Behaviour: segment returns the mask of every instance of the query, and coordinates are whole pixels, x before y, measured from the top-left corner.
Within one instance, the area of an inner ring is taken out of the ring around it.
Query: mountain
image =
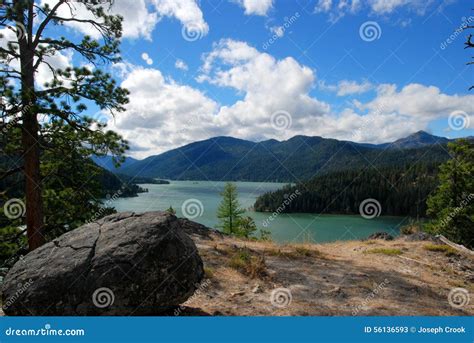
[[[431,141],[438,142],[438,138],[423,132],[409,136],[404,140],[387,144],[375,145],[362,144],[319,137],[297,136],[285,141],[268,140],[257,143],[230,137],[217,137],[189,144],[179,148],[129,164],[120,169],[120,173],[135,176],[183,180],[212,180],[297,182],[330,172],[368,167],[382,167],[413,163],[424,160],[441,163],[449,157],[444,148],[438,144],[428,145],[429,136],[433,137]]]
[[[399,139],[394,142],[379,145],[379,147],[386,147],[406,149],[409,148],[416,148],[428,146],[436,144],[440,144],[443,145],[447,144],[450,140],[444,137],[435,136],[428,133],[424,131],[419,131],[404,138]]]
[[[116,168],[113,162],[112,156],[92,156],[92,160],[99,166],[109,171],[115,172],[119,169],[126,167],[138,161],[138,160],[135,159],[131,157],[126,157],[124,162],[123,162],[119,168]]]

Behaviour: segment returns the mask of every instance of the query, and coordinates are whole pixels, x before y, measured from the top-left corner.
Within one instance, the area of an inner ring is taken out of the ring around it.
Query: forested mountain
[[[418,148],[436,144],[446,145],[450,140],[446,138],[442,137],[435,136],[423,131],[419,131],[409,136],[395,141],[396,142],[381,144],[377,146],[384,148],[399,148],[403,149],[410,148]]]
[[[119,169],[124,168],[138,161],[138,160],[135,159],[131,157],[126,157],[124,161],[121,164],[119,168],[117,168],[114,164],[113,159],[112,157],[107,155],[108,156],[93,156],[91,157],[94,162],[99,166],[107,170],[114,172],[114,173],[118,171]]]
[[[314,213],[358,214],[360,204],[366,199],[375,199],[381,204],[381,215],[407,215],[415,217],[423,217],[426,213],[426,200],[429,195],[437,186],[437,175],[439,164],[430,162],[417,162],[419,163],[379,168],[366,168],[343,171],[315,177],[308,181],[294,186],[288,186],[280,190],[262,195],[256,201],[254,206],[256,211],[263,211],[287,213],[293,212]],[[290,201],[285,201],[291,193],[299,196],[292,196]]]
[[[186,180],[259,181],[297,182],[327,173],[375,166],[379,168],[425,161],[440,163],[449,158],[444,145],[447,139],[430,135],[424,132],[419,132],[392,144],[370,145],[317,137],[297,136],[285,141],[269,140],[257,143],[230,137],[219,137],[197,142],[154,156],[136,162],[120,168],[120,173],[135,176],[154,177],[167,179]]]

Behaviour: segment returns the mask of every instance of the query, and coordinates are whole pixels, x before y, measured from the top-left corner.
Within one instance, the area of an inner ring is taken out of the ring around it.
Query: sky
[[[90,114],[102,121],[108,121],[109,127],[123,135],[131,144],[130,156],[142,158],[196,141],[218,136],[229,136],[256,141],[271,139],[285,140],[297,135],[319,136],[359,142],[379,143],[393,141],[420,130],[451,138],[474,135],[474,90],[468,91],[474,83],[474,67],[465,65],[474,55],[474,49],[464,49],[467,33],[462,27],[474,23],[473,4],[462,0],[294,0],[116,0],[111,12],[123,15],[122,62],[108,67],[119,83],[130,91],[130,101],[124,112],[112,117],[92,107]],[[86,33],[98,38],[93,28],[84,23],[56,30],[72,38],[79,38]],[[66,52],[54,57],[54,63],[61,66],[82,63],[74,54]],[[89,15],[77,3],[75,17],[85,18]],[[42,82],[48,79],[46,71],[37,78]],[[56,0],[40,0],[52,4]]]

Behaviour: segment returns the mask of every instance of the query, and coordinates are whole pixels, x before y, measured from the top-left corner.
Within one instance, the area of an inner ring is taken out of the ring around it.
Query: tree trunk
[[[22,108],[22,139],[24,166],[26,206],[26,219],[28,243],[30,251],[35,249],[44,244],[45,240],[42,233],[43,225],[43,213],[41,185],[40,164],[39,127],[36,110],[35,82],[34,63],[34,54],[33,47],[31,43],[31,32],[29,29],[25,34],[18,37],[20,52],[21,74]],[[32,2],[25,2],[23,6],[17,6],[17,18],[20,23],[25,23],[24,10],[28,10],[25,6],[33,6]],[[25,27],[29,27],[28,23]]]

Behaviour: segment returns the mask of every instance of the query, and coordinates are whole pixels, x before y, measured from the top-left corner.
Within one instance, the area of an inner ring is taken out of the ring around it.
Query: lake
[[[305,214],[279,214],[272,221],[268,220],[272,213],[262,213],[249,210],[253,205],[257,196],[266,192],[281,188],[285,184],[275,183],[243,182],[235,182],[239,193],[239,201],[243,208],[247,209],[247,214],[253,218],[259,229],[264,229],[271,232],[273,240],[279,242],[299,242],[312,241],[317,243],[344,240],[351,240],[365,238],[375,232],[387,232],[393,235],[398,235],[400,226],[406,224],[407,218],[401,217],[380,217],[372,219],[365,219],[358,215],[327,215]],[[171,206],[176,210],[177,216],[183,217],[183,209],[187,212],[187,216],[193,220],[209,227],[214,228],[217,223],[216,211],[221,200],[220,194],[223,189],[225,182],[200,181],[172,181],[166,185],[145,184],[140,186],[148,189],[149,193],[140,193],[138,197],[130,198],[120,198],[113,201],[112,205],[119,211],[127,211],[142,212],[160,210],[165,210]],[[269,223],[264,228],[264,222]]]

